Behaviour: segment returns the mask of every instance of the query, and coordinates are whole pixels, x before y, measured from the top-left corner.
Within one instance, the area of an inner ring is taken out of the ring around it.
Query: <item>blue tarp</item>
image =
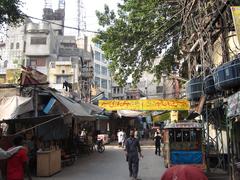
[[[171,151],[171,157],[170,155],[171,163],[174,164],[201,164],[202,162],[202,152],[200,151]]]
[[[55,103],[56,101],[56,99],[55,98],[51,98],[46,106],[43,111],[45,114],[48,114],[51,109]]]

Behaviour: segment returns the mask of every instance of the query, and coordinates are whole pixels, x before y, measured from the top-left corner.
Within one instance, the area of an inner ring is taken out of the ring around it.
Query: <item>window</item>
[[[56,77],[56,82],[57,84],[61,84],[66,81],[69,82],[70,79],[69,76],[62,76],[60,75]]]
[[[105,89],[107,89],[107,80],[103,79],[101,79],[101,87]]]
[[[113,93],[116,94],[116,87],[113,88]]]
[[[100,61],[100,56],[101,56],[100,52],[96,51],[95,52],[95,59]]]
[[[156,93],[163,93],[163,86],[157,86],[156,89]]]
[[[100,78],[99,77],[95,77],[95,85],[96,87],[100,87]]]
[[[37,60],[30,60],[30,66],[32,67],[36,67],[37,65]]]
[[[16,49],[19,49],[20,45],[18,41],[16,44]]]
[[[183,141],[186,142],[190,142],[190,132],[188,131],[183,131]]]
[[[100,48],[101,48],[101,45],[99,43],[95,43],[95,47]]]
[[[30,66],[37,67],[35,66],[42,67],[46,65],[46,59],[44,58],[31,58],[30,61]]]
[[[107,76],[107,68],[103,66],[101,68],[101,74]]]
[[[190,137],[191,141],[195,142],[196,140],[196,131],[192,130],[190,132]]]
[[[170,142],[174,142],[175,141],[174,134],[174,130],[169,130],[169,140]]]
[[[26,42],[24,40],[23,48],[23,52],[25,52],[26,48]]]
[[[31,37],[31,41],[30,44],[35,45],[46,44],[47,40],[47,38],[45,37]]]
[[[105,62],[105,57],[103,53],[102,55],[102,59],[101,57],[102,62]]]
[[[45,66],[46,64],[46,59],[44,58],[37,58],[37,66]]]
[[[7,68],[8,62],[6,59],[4,62],[4,68]]]
[[[95,64],[95,72],[96,74],[100,74],[100,65],[99,64]]]
[[[182,131],[181,130],[177,130],[175,131],[176,135],[175,134],[176,137],[176,142],[182,142]]]
[[[10,49],[13,49],[14,47],[14,43],[11,43],[10,45]]]

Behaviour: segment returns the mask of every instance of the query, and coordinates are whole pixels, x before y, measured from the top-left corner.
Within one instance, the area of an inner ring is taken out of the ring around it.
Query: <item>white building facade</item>
[[[5,45],[0,47],[1,50],[0,51],[1,61],[4,63],[1,63],[1,69],[15,69],[20,67],[20,65],[23,65],[25,61],[25,50],[26,46],[25,41],[25,37],[26,23],[16,27],[8,27],[7,33],[7,37],[4,43]]]
[[[111,74],[108,68],[108,63],[105,58],[104,55],[103,51],[101,50],[99,45],[98,44],[94,44],[92,47],[94,54],[94,83],[96,88],[100,90],[98,91],[104,92],[105,97],[107,98],[111,98],[112,94],[112,83]]]

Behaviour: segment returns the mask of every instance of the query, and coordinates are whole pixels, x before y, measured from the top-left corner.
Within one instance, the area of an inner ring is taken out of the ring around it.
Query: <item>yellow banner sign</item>
[[[232,6],[231,8],[234,24],[236,33],[238,38],[239,43],[240,45],[240,6]]]
[[[190,106],[189,101],[187,100],[167,99],[148,99],[144,100],[99,100],[99,107],[103,108],[107,110],[189,110]]]

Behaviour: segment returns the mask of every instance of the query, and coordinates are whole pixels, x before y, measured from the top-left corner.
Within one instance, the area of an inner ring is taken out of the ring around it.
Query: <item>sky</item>
[[[86,23],[86,29],[89,30],[95,31],[99,28],[97,19],[95,13],[96,9],[97,10],[103,11],[104,7],[104,3],[105,4],[109,5],[110,9],[112,9],[116,10],[117,8],[117,3],[121,2],[121,0],[81,0],[85,13],[84,12],[81,14],[85,14],[86,18],[85,17]],[[45,1],[47,1],[49,5],[51,5],[53,9],[57,9],[58,5],[58,0],[26,0],[22,0],[23,4],[23,12],[28,15],[33,17],[42,18],[43,10],[45,3]],[[66,26],[70,26],[77,27],[77,1],[79,0],[65,0],[66,7],[65,10],[65,24]],[[77,35],[77,30],[65,29],[65,35]]]

